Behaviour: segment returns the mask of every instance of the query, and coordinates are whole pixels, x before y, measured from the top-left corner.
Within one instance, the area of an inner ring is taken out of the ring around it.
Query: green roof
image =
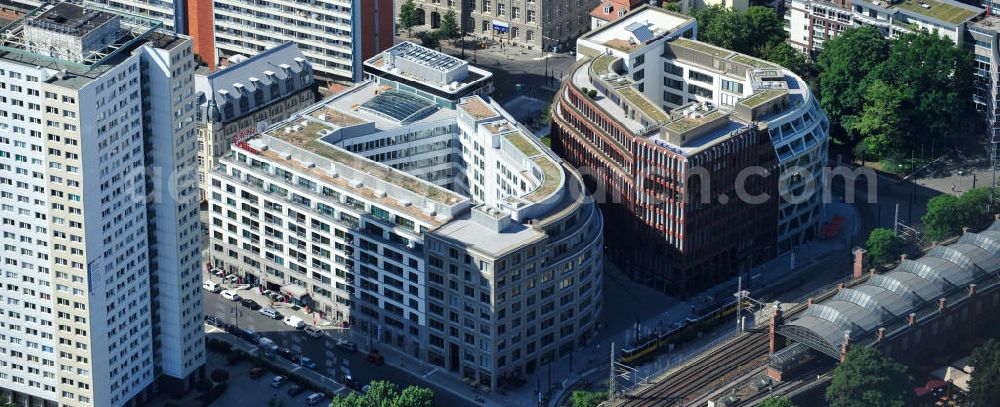
[[[715,57],[722,58],[728,57],[734,53],[733,51],[718,47],[705,43],[688,39],[683,37],[672,40],[671,44],[690,49],[711,55]]]
[[[525,197],[525,199],[535,202],[548,196],[554,192],[560,184],[562,179],[562,173],[560,168],[552,159],[547,156],[534,158],[532,161],[539,166],[543,174],[542,184],[535,190]]]
[[[523,135],[519,132],[514,132],[505,136],[510,143],[528,157],[531,157],[540,154],[540,150]]]
[[[661,122],[668,119],[667,115],[663,110],[656,106],[644,96],[630,87],[616,89],[622,97],[626,99],[627,103],[631,106],[641,111],[653,120],[657,122]]]
[[[681,134],[694,129],[702,125],[725,115],[724,112],[717,110],[709,114],[700,118],[694,118],[686,116],[669,123],[663,126],[668,130],[680,134]]]
[[[753,108],[779,97],[788,93],[786,89],[768,89],[763,91],[756,93],[741,101],[739,103],[748,107]]]
[[[596,58],[592,63],[592,69],[595,74],[600,75],[605,73],[609,73],[611,66],[617,58],[611,55],[603,54]]]
[[[777,68],[778,66],[760,59],[755,58],[742,54],[737,53],[730,58],[730,60],[748,65],[753,67],[764,68]]]
[[[979,15],[979,12],[948,2],[944,2],[937,0],[908,0],[895,5],[898,9],[908,11],[913,13],[943,21],[948,23],[957,25]],[[925,8],[920,5],[925,4],[931,8]]]

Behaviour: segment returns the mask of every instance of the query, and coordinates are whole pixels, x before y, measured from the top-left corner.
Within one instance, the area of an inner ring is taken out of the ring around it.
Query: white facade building
[[[6,303],[0,334],[8,338],[0,349],[0,389],[19,404],[55,406],[120,406],[147,398],[155,380],[165,389],[189,386],[205,361],[200,296],[200,249],[193,120],[193,59],[189,40],[159,31],[160,23],[139,17],[105,13],[65,3],[39,11],[5,33],[0,61],[0,167],[2,231],[7,242],[2,253],[6,283],[0,293]],[[38,47],[61,37],[67,45]]]
[[[265,289],[284,292],[317,313],[317,317],[352,322],[352,326],[429,363],[494,389],[513,377],[519,377],[588,341],[601,305],[602,217],[590,198],[582,194],[582,178],[495,104],[477,95],[461,97],[454,106],[417,95],[414,89],[367,81],[350,90],[319,103],[234,148],[209,175],[210,225],[212,262]],[[423,67],[449,72],[453,65]],[[427,87],[442,87],[447,83],[427,83]]]

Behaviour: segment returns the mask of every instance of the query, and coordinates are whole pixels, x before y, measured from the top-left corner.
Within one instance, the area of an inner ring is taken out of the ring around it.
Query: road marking
[[[422,376],[425,380],[426,379],[431,375],[439,371],[440,369],[435,367],[435,368],[430,371]]]
[[[297,371],[302,369],[302,367],[301,365],[297,365],[290,371],[293,372],[297,372]]]

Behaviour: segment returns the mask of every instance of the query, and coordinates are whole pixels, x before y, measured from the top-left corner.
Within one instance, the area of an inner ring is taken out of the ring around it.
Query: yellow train
[[[725,318],[735,313],[737,308],[737,299],[699,315],[692,315],[675,325],[670,330],[655,333],[638,341],[633,346],[624,348],[619,353],[620,362],[632,365],[638,365],[650,360],[654,356],[670,348],[670,344],[677,345],[698,336],[699,332],[718,326]],[[743,307],[747,308],[751,304],[749,300],[743,299]]]

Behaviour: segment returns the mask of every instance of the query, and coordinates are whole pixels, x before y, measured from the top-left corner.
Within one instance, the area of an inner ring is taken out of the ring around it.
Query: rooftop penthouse
[[[429,49],[410,42],[402,42],[364,62],[364,69],[367,79],[429,99],[439,105],[453,108],[456,101],[462,97],[477,94],[485,96],[492,92],[492,73],[483,69],[472,66],[465,61],[435,50]]]
[[[5,59],[16,60],[20,59],[35,66],[41,66],[58,71],[62,70],[84,74],[105,64],[124,51],[125,55],[145,40],[166,40],[163,35],[154,33],[164,25],[158,21],[138,16],[109,11],[90,5],[85,7],[74,3],[59,3],[51,6],[45,5],[35,9],[0,29],[0,53]]]
[[[597,49],[606,47],[621,53],[630,53],[646,46],[658,43],[666,39],[683,35],[692,38],[697,29],[697,21],[691,16],[672,12],[650,6],[643,6],[634,10],[621,19],[603,26],[580,37],[577,43],[579,48],[586,48]]]

